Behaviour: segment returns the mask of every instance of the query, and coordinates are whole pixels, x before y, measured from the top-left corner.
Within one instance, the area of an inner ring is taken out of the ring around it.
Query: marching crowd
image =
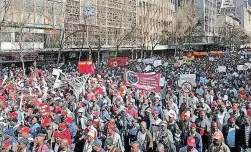
[[[126,68],[135,71],[144,72],[145,64],[136,62],[130,62],[125,67],[111,68],[105,65],[100,65],[95,70],[96,74],[85,78],[80,78],[75,64],[66,64],[60,68],[65,75],[60,78],[65,83],[58,87],[53,87],[56,78],[52,75],[53,66],[45,65],[41,69],[29,68],[26,76],[22,75],[22,69],[17,67],[6,67],[0,71],[1,80],[0,87],[0,136],[1,140],[0,149],[3,152],[119,152],[236,152],[251,152],[251,81],[248,70],[238,70],[236,65],[242,65],[249,61],[248,57],[235,53],[229,54],[218,57],[212,57],[209,61],[209,57],[196,58],[192,61],[176,64],[180,59],[161,59],[169,65],[154,67],[148,72],[158,72],[165,78],[165,84],[157,93],[126,87],[123,82],[123,69]],[[180,74],[196,74],[196,85],[188,92],[184,92],[178,82]],[[76,94],[77,83],[76,79],[85,81],[83,90]],[[220,64],[227,67],[226,72],[219,72],[217,69]]]

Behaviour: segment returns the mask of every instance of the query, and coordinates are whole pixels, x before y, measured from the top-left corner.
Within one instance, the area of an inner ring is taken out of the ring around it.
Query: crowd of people
[[[0,147],[2,152],[130,152],[247,152],[251,152],[251,82],[249,70],[238,70],[236,65],[242,65],[249,62],[249,57],[236,53],[226,53],[221,57],[208,57],[196,58],[192,61],[186,62],[179,58],[161,59],[167,64],[152,68],[149,72],[159,72],[165,80],[164,86],[161,86],[160,92],[155,93],[125,86],[123,82],[123,74],[124,68],[143,73],[147,64],[136,62],[129,62],[125,67],[111,68],[104,64],[95,67],[95,74],[81,79],[77,71],[77,65],[72,63],[64,65],[60,68],[64,74],[60,79],[65,83],[55,88],[55,76],[53,76],[53,69],[52,65],[46,65],[39,69],[32,67],[26,70],[26,75],[22,75],[22,68],[16,67],[6,67],[0,71],[1,80],[0,87],[0,132],[1,142]],[[184,92],[178,82],[180,74],[196,74],[196,85],[188,92]],[[82,81],[86,80],[83,91],[76,95],[76,79]],[[218,72],[218,66],[227,66],[226,72]]]

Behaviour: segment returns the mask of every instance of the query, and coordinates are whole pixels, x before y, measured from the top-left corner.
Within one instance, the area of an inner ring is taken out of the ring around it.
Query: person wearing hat
[[[36,152],[43,152],[50,149],[45,142],[45,137],[48,135],[40,133],[35,137],[34,144],[35,142],[35,148]]]
[[[18,152],[25,152],[29,150],[26,149],[28,144],[29,144],[29,140],[25,138],[20,138],[22,139],[18,140]]]
[[[168,122],[167,129],[170,130],[170,131],[173,135],[174,144],[177,145],[175,144],[179,144],[180,140],[180,138],[181,132],[179,127],[178,124],[174,118],[174,115],[172,114],[169,115],[169,120],[166,122]]]
[[[177,118],[177,114],[179,113],[177,109],[176,111],[174,110],[177,105],[171,101],[168,101],[166,105],[166,107],[167,108],[163,109],[164,118],[166,118],[168,120],[170,114],[173,114],[174,116],[175,121]],[[176,106],[174,106],[175,104]]]
[[[65,136],[59,131],[55,131],[54,133],[54,137],[55,141],[52,143],[51,148],[55,151],[53,152],[57,152],[59,150],[59,146],[62,139],[65,139]]]
[[[11,144],[11,150],[16,151],[18,149],[18,145],[17,141],[15,137],[13,128],[11,128],[6,130],[5,129],[4,136],[4,140],[5,140]]]
[[[113,125],[109,125],[108,128],[108,133],[107,137],[109,138],[109,137],[113,139],[113,142],[114,146],[118,147],[122,152],[124,152],[124,144],[123,146],[120,134],[116,133],[115,131],[116,127]]]
[[[213,136],[213,142],[209,147],[207,150],[209,151],[207,152],[230,152],[230,150],[228,146],[223,142],[224,140],[224,138],[221,132],[215,132]],[[235,151],[238,152],[238,151],[239,150]]]
[[[106,152],[121,152],[120,149],[119,149],[113,145],[113,141],[112,138],[107,138],[105,141],[105,148]]]
[[[101,140],[98,139],[94,141],[94,143],[93,141],[91,145],[93,150],[96,152],[104,152],[106,151],[102,148],[102,144]]]
[[[203,143],[204,149],[208,149],[209,147],[213,142],[213,136],[215,132],[221,132],[218,128],[217,122],[213,121],[212,123],[211,121],[211,128],[210,132],[205,133],[205,135],[202,141],[203,141]]]
[[[1,144],[1,149],[2,147],[1,151],[4,152],[15,152],[9,148],[11,147],[11,146],[9,142],[5,141],[4,140]]]
[[[186,141],[186,146],[182,147],[179,151],[180,152],[198,152],[198,150],[196,148],[196,142],[194,138],[192,137],[188,137]],[[211,150],[210,152],[212,152]]]
[[[65,124],[61,123],[57,126],[59,126],[59,131],[62,132],[62,133],[67,140],[68,140],[69,146],[71,146],[72,142],[71,144],[72,141],[71,134],[69,130]]]
[[[206,113],[204,110],[200,110],[202,111],[199,111],[199,117],[196,121],[197,126],[198,125],[199,132],[201,136],[203,136],[205,132],[209,132],[210,130],[210,120],[207,118]]]
[[[224,141],[226,141],[225,143],[227,144],[231,151],[231,152],[238,151],[238,141],[236,140],[236,136],[238,132],[239,128],[235,123],[236,123],[236,119],[234,117],[230,117],[228,121],[228,124],[224,126],[223,127],[222,134],[223,132],[224,137]]]
[[[29,144],[28,144],[26,149],[28,150],[32,150],[33,149],[34,141],[33,137],[30,135],[30,128],[28,127],[24,127],[20,129],[19,132],[19,136],[23,138],[25,138],[29,140]]]
[[[73,119],[70,117],[66,117],[68,118],[64,119],[64,122],[68,128],[70,132],[71,136],[72,149],[76,148],[75,147],[75,139],[77,132],[77,128],[75,124],[73,123]]]
[[[188,135],[189,137],[193,137],[195,139],[196,143],[196,148],[199,152],[203,152],[203,147],[202,138],[200,134],[196,131],[197,129],[197,125],[194,123],[192,123],[190,127],[190,131]]]
[[[160,125],[162,120],[159,118],[159,114],[158,111],[154,111],[153,113],[154,119],[151,120],[151,124],[149,129],[152,133],[154,146],[153,149],[156,149],[158,137],[158,133],[160,129]]]
[[[171,143],[174,143],[173,139],[173,135],[171,131],[167,128],[168,124],[166,121],[163,121],[160,123],[161,129],[158,133],[158,136],[157,141],[161,141],[162,140],[162,136],[164,135],[168,135],[168,138]]]

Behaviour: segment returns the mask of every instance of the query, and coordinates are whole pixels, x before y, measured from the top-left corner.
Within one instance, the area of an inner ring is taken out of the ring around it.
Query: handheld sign
[[[186,82],[182,84],[182,90],[186,93],[190,93],[192,90],[192,85],[188,82]]]

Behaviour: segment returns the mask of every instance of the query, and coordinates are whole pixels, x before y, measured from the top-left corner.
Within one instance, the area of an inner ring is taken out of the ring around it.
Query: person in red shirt
[[[72,142],[71,141],[71,135],[69,130],[66,125],[65,125],[61,123],[60,122],[59,127],[60,132],[62,132],[66,140],[67,138],[69,146],[71,146]]]
[[[132,115],[134,119],[138,119],[138,113],[136,109],[134,107],[132,102],[131,101],[128,105],[128,107],[127,112],[131,115]]]

